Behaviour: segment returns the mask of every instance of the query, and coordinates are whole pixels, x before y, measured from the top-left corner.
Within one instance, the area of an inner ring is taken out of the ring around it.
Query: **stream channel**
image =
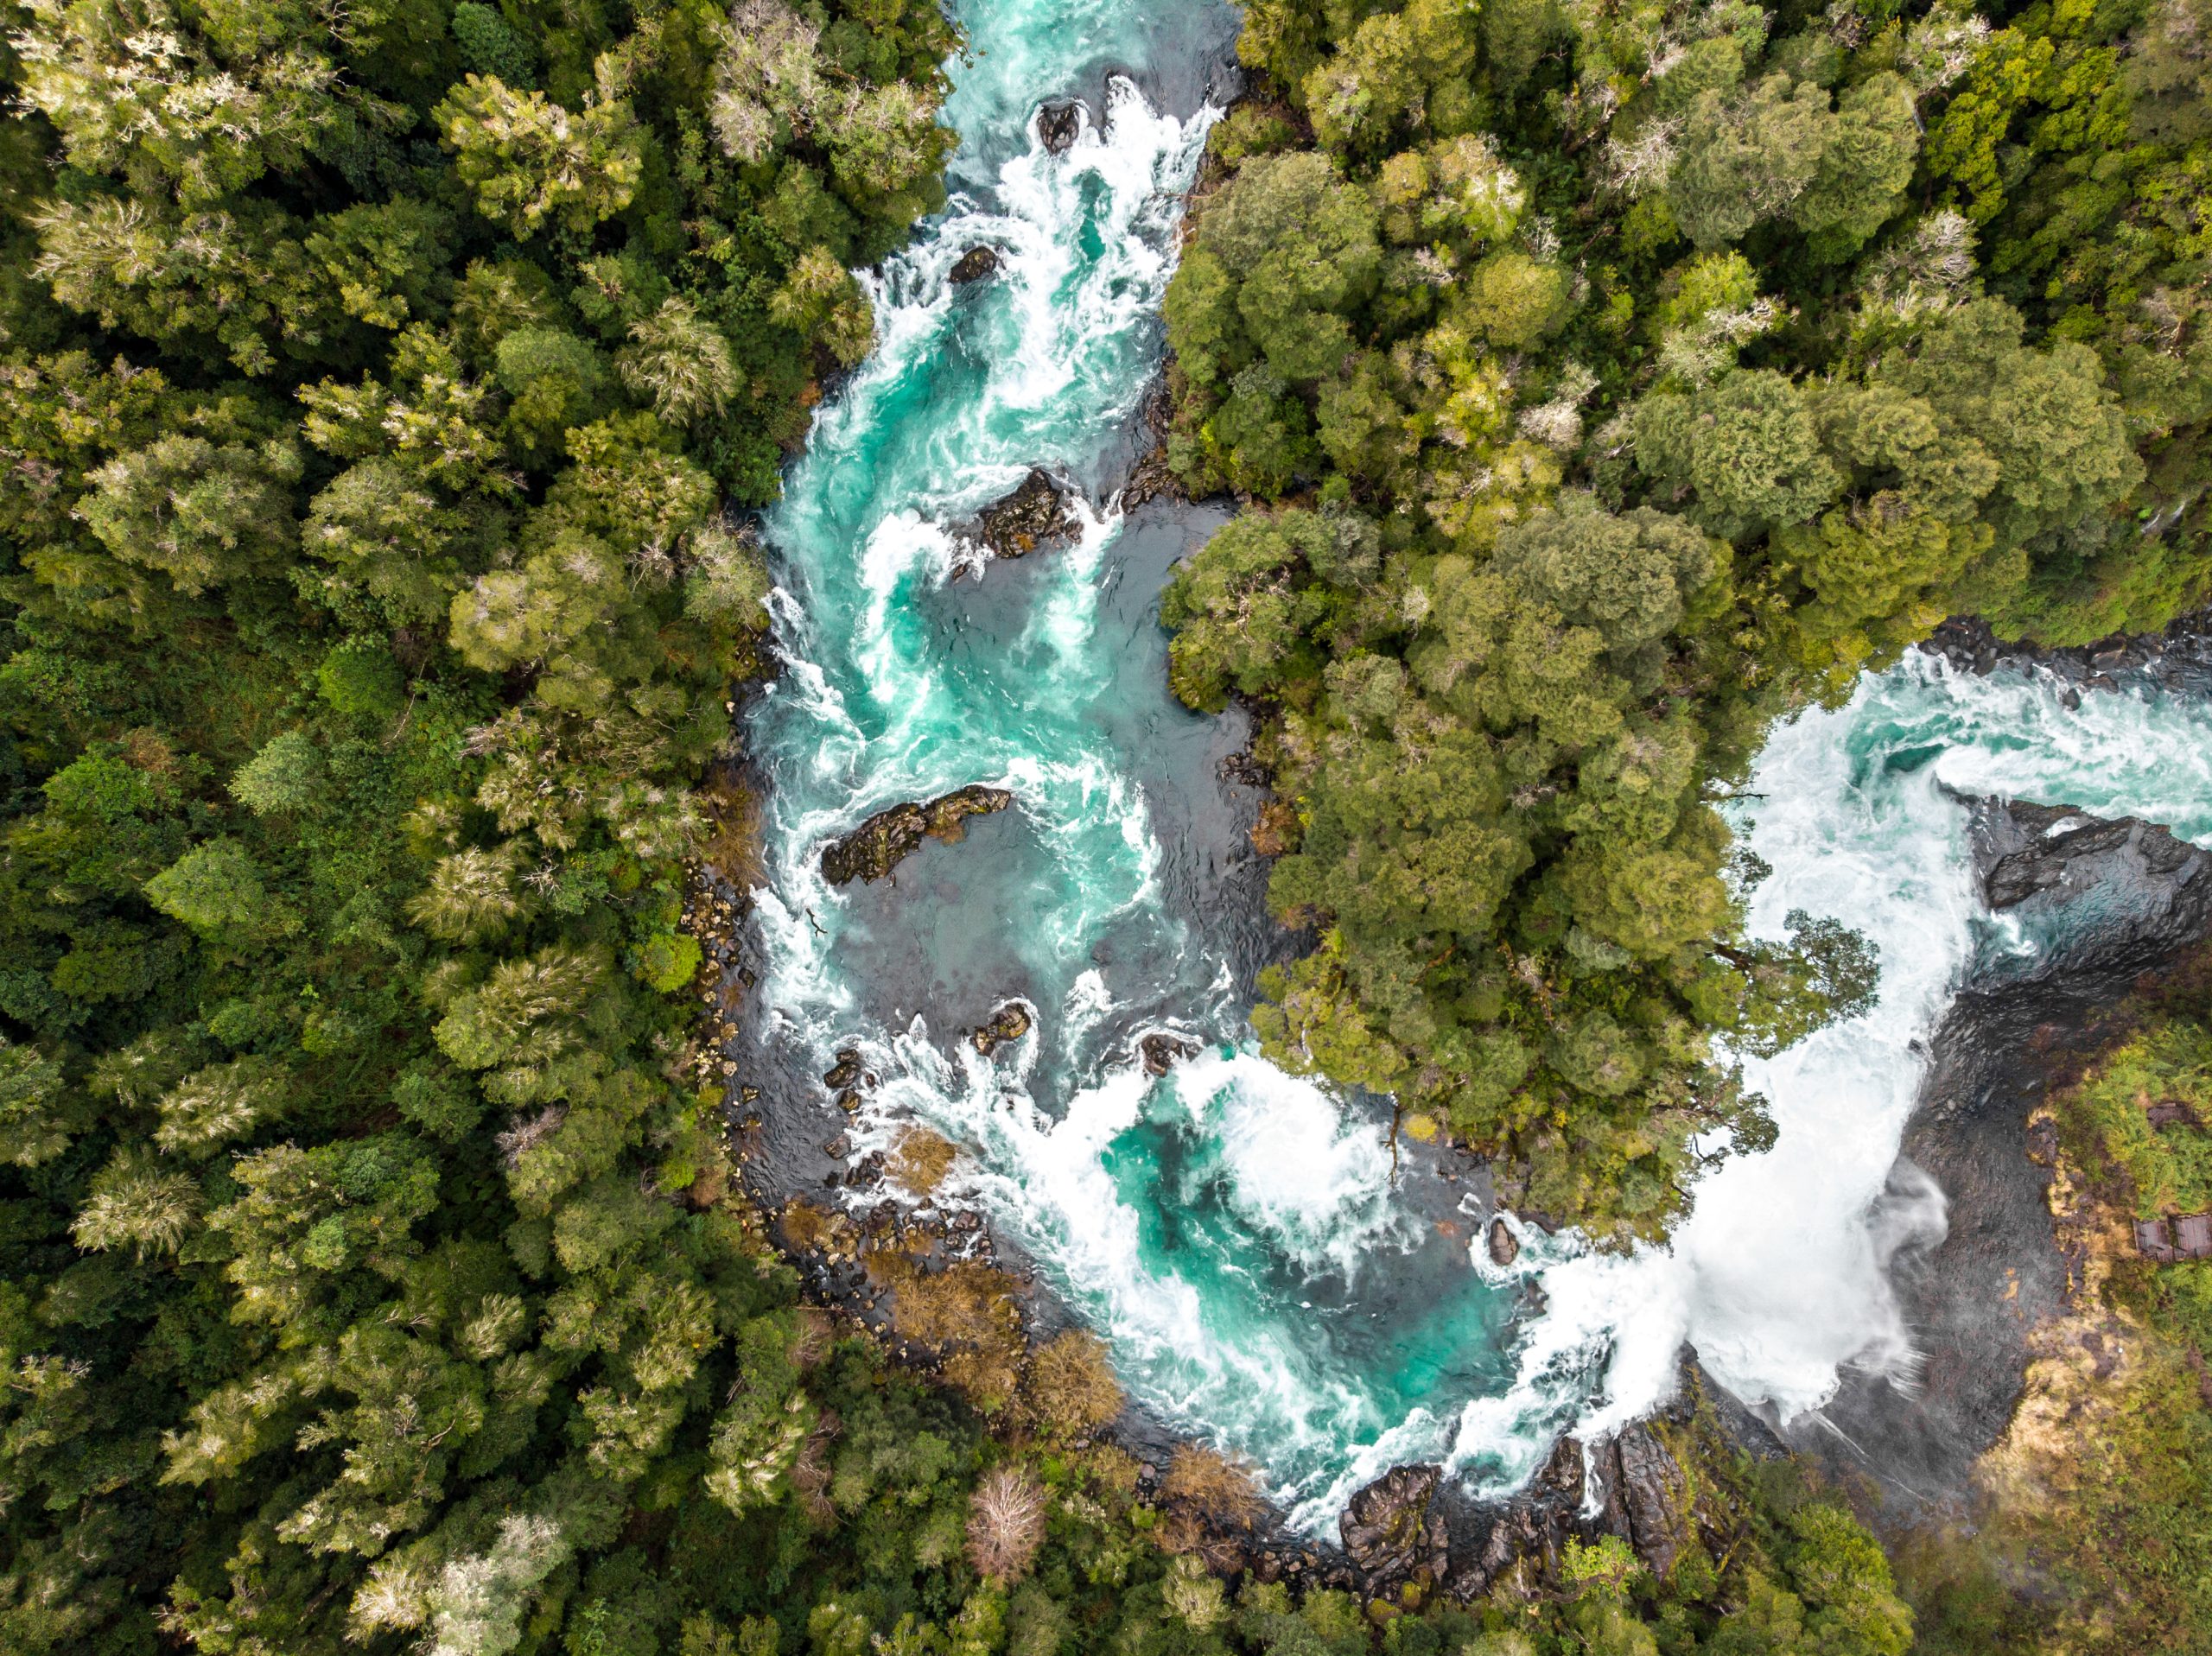
[[[790,1120],[769,1130],[809,1146],[849,1130],[855,1158],[925,1122],[962,1151],[945,1195],[981,1210],[1071,1311],[1109,1339],[1124,1387],[1155,1420],[1250,1457],[1295,1526],[1322,1532],[1351,1491],[1395,1462],[1441,1460],[1484,1493],[1516,1487],[1561,1431],[1599,1432],[1648,1411],[1669,1390],[1685,1339],[1722,1384],[1787,1418],[1819,1407],[1847,1368],[1909,1374],[1916,1357],[1887,1275],[1895,1250],[1942,1231],[1942,1192],[1890,1177],[1943,1008],[1974,973],[2050,946],[1980,902],[1960,796],[1999,794],[2149,819],[2212,843],[2212,714],[2149,685],[2074,700],[2056,677],[2024,666],[1975,676],[1915,653],[1837,710],[1811,712],[1775,732],[1734,820],[1770,874],[1750,896],[1752,930],[1777,936],[1792,909],[1837,916],[1880,949],[1878,1004],[1747,1072],[1780,1127],[1772,1152],[1723,1164],[1669,1249],[1607,1257],[1532,1230],[1508,1270],[1482,1250],[1480,1182],[1431,1155],[1393,1169],[1387,1101],[1341,1097],[1259,1058],[1246,1021],[1257,969],[1294,946],[1263,915],[1264,867],[1244,837],[1258,796],[1221,769],[1244,741],[1242,715],[1198,717],[1168,695],[1156,597],[1169,569],[1224,520],[1220,506],[1119,507],[1162,351],[1158,313],[1205,132],[1235,83],[1231,8],[1137,0],[960,0],[969,46],[944,114],[961,135],[948,208],[868,280],[876,308],[875,351],[826,403],[767,520],[780,672],[751,715],[747,746],[769,783],[754,936],[756,1024]],[[886,881],[830,887],[819,872],[822,849],[874,812],[979,783],[1012,791],[1015,808],[970,822],[964,844],[927,844]],[[988,559],[962,528],[1041,465],[1080,494],[1079,542],[1016,561]],[[849,1123],[812,1080],[847,1046],[880,1082]],[[986,1058],[967,1035],[1011,998],[1032,1009],[1034,1028]],[[1039,136],[1039,101],[1070,95],[1089,106],[1075,143],[1054,155]],[[1201,1050],[1161,1078],[1146,1073],[1136,1042],[1172,1031]],[[951,268],[978,244],[1000,254],[994,279],[957,286]]]

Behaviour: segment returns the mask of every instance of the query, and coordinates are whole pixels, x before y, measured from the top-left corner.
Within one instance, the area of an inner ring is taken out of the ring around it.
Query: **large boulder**
[[[1688,1477],[1675,1456],[1649,1425],[1639,1422],[1625,1428],[1599,1452],[1599,1472],[1605,1491],[1608,1527],[1628,1541],[1655,1578],[1663,1579],[1695,1532]]]
[[[1063,154],[1073,146],[1081,132],[1085,106],[1078,98],[1051,100],[1039,107],[1037,117],[1039,138],[1047,152],[1055,155]]]
[[[1414,1580],[1424,1583],[1443,1580],[1448,1564],[1448,1539],[1442,1520],[1432,1515],[1431,1508],[1442,1474],[1436,1465],[1400,1465],[1353,1494],[1339,1518],[1339,1531],[1345,1553],[1363,1575],[1371,1593]]]
[[[996,557],[1019,558],[1031,552],[1073,542],[1080,533],[1080,523],[1061,487],[1043,469],[1033,469],[1016,488],[980,515],[977,533],[984,546]]]
[[[1985,894],[1993,910],[2009,910],[2049,891],[2069,898],[2101,885],[2121,882],[2149,889],[2170,885],[2177,891],[2200,878],[2204,854],[2175,838],[2166,828],[2131,818],[2101,819],[2073,810],[2014,801],[1980,806],[1976,824],[1986,864],[1983,877]]]
[[[1494,1266],[1502,1269],[1510,1267],[1517,1259],[1520,1250],[1519,1241],[1502,1217],[1493,1217],[1488,1228],[1486,1244],[1488,1255]]]
[[[857,879],[870,882],[887,876],[928,838],[952,844],[963,839],[966,817],[1004,810],[1014,797],[1007,790],[974,784],[925,803],[902,803],[870,816],[854,831],[829,847],[821,857],[823,877],[834,885]]]
[[[952,285],[960,286],[983,280],[995,274],[1001,267],[1001,258],[998,250],[988,244],[980,244],[968,250],[954,265],[948,276]]]

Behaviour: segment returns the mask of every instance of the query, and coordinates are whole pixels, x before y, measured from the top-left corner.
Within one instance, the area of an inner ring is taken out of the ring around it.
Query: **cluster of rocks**
[[[995,557],[1019,558],[1034,551],[1073,542],[1079,536],[1081,524],[1071,504],[1067,492],[1044,469],[1033,467],[1016,488],[979,515],[976,536]]]
[[[897,865],[919,848],[925,838],[952,844],[963,838],[967,817],[1001,811],[1013,803],[1014,796],[1007,790],[973,784],[925,803],[905,803],[874,815],[823,852],[821,864],[824,878],[833,884],[871,882],[888,876]]]
[[[1178,1063],[1196,1056],[1200,1050],[1197,1043],[1165,1031],[1154,1031],[1141,1037],[1138,1044],[1141,1059],[1147,1074],[1155,1077],[1164,1076]]]
[[[1559,1566],[1569,1540],[1588,1545],[1608,1534],[1625,1540],[1653,1576],[1662,1578],[1685,1548],[1701,1535],[1716,1555],[1726,1552],[1738,1518],[1700,1488],[1677,1448],[1704,1432],[1718,1432],[1730,1449],[1766,1461],[1789,1453],[1761,1420],[1707,1382],[1693,1354],[1685,1354],[1677,1399],[1651,1421],[1632,1424],[1594,1446],[1563,1437],[1529,1486],[1504,1502],[1476,1502],[1450,1485],[1437,1465],[1398,1466],[1354,1494],[1338,1519],[1342,1548],[1363,1596],[1412,1602],[1441,1591],[1465,1603],[1503,1587],[1516,1597],[1531,1598],[1559,1583]],[[1593,1487],[1599,1497],[1593,1513],[1586,1498]]]
[[[836,1050],[832,1066],[821,1075],[823,1085],[830,1090],[838,1107],[849,1114],[858,1110],[866,1093],[873,1090],[878,1083],[876,1075],[866,1070],[858,1049],[846,1048]]]

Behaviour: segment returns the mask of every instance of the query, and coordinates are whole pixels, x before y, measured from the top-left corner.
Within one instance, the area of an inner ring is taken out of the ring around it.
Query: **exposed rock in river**
[[[1488,1230],[1486,1245],[1489,1257],[1494,1266],[1501,1269],[1511,1266],[1517,1259],[1520,1249],[1520,1243],[1501,1217],[1493,1217]]]
[[[1080,533],[1080,524],[1059,485],[1042,469],[1033,469],[1019,486],[979,516],[978,536],[995,557],[1018,558],[1033,551],[1073,542]]]
[[[2112,886],[2117,880],[2148,891],[2168,880],[2175,900],[2199,879],[2205,854],[2176,839],[2165,827],[2128,819],[2100,819],[2066,809],[2016,803],[1985,806],[1978,814],[1976,829],[1986,871],[1981,878],[1986,899],[1993,910],[2010,910],[2044,892]],[[2191,917],[2202,916],[2204,894],[2199,891],[2184,906]],[[2186,917],[2180,922],[2184,932],[2198,922]]]
[[[969,249],[950,270],[949,279],[956,286],[966,285],[988,278],[999,270],[1001,261],[1000,252],[991,245],[982,244]]]
[[[1020,1040],[1028,1033],[1032,1026],[1032,1018],[1027,1009],[1018,1002],[1010,1002],[1000,1008],[988,1023],[972,1032],[972,1042],[978,1053],[988,1057],[1001,1045]]]
[[[1071,148],[1080,135],[1085,107],[1080,99],[1067,98],[1048,101],[1039,108],[1037,117],[1040,139],[1048,153],[1058,155]]]
[[[822,859],[823,875],[832,884],[844,884],[856,879],[869,882],[887,876],[899,863],[918,849],[925,837],[952,844],[963,839],[966,817],[1004,810],[1014,797],[1007,790],[974,784],[924,803],[902,803],[869,817],[853,832],[824,850]]]
[[[1166,1032],[1154,1032],[1142,1037],[1138,1044],[1146,1072],[1154,1077],[1164,1076],[1176,1063],[1195,1056],[1200,1050],[1196,1043]]]

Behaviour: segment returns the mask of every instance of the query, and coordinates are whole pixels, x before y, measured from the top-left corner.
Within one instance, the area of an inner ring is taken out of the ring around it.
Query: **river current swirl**
[[[2039,947],[1981,910],[1967,866],[1962,795],[1995,792],[2164,821],[2190,839],[2212,841],[2212,723],[2196,702],[2145,694],[2094,695],[2069,711],[2056,682],[2025,670],[1973,679],[1919,657],[1775,733],[1736,820],[1770,874],[1751,895],[1753,930],[1777,934],[1791,909],[1838,916],[1882,951],[1879,1004],[1750,1071],[1781,1128],[1772,1152],[1724,1164],[1669,1248],[1607,1258],[1534,1234],[1509,1272],[1482,1253],[1477,1204],[1433,1169],[1395,1168],[1383,1106],[1281,1073],[1249,1050],[1250,977],[1278,941],[1256,917],[1263,872],[1240,831],[1250,794],[1219,771],[1242,733],[1172,702],[1155,599],[1167,569],[1223,520],[1216,508],[1119,508],[1142,403],[1160,365],[1159,305],[1173,272],[1182,200],[1232,73],[1233,10],[1128,0],[963,0],[970,46],[945,114],[961,136],[948,208],[868,280],[878,316],[875,351],[827,403],[767,522],[781,672],[753,716],[748,744],[770,777],[757,916],[763,1032],[796,1072],[855,1045],[880,1081],[853,1127],[856,1155],[923,1121],[961,1149],[950,1190],[1022,1248],[1066,1305],[1109,1340],[1125,1387],[1156,1418],[1252,1457],[1299,1524],[1322,1528],[1352,1488],[1395,1462],[1440,1459],[1492,1490],[1518,1483],[1562,1430],[1601,1431],[1662,1397],[1685,1338],[1732,1389],[1792,1415],[1826,1400],[1844,1363],[1909,1366],[1912,1353],[1885,1278],[1895,1216],[1882,1197],[1924,1065],[1923,1039],[1978,954]],[[974,784],[1011,790],[1016,809],[972,823],[965,844],[927,847],[877,885],[827,886],[821,849],[875,810]],[[1040,465],[1080,492],[1079,544],[1012,562],[988,560],[960,528]],[[1039,100],[1072,93],[1090,106],[1076,143],[1049,154],[1034,119]],[[1033,1032],[985,1058],[965,1034],[1013,998],[1033,1011]],[[1135,1043],[1163,1031],[1203,1049],[1164,1079],[1146,1073]],[[979,244],[1001,255],[993,281],[957,287],[951,267]],[[1942,1225],[1932,1193],[1916,1223]]]

